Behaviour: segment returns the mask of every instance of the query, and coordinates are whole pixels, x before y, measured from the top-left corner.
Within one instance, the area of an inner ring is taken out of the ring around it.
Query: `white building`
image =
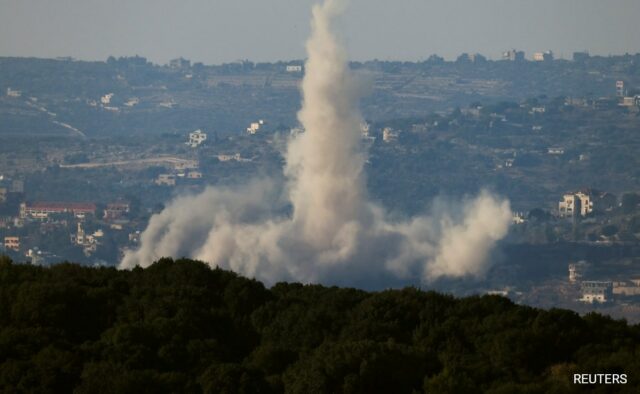
[[[582,260],[580,262],[574,263],[569,264],[568,268],[569,272],[569,283],[575,283],[581,280],[585,275],[587,271],[589,265],[586,261]]]
[[[393,131],[393,129],[389,127],[385,127],[383,130],[383,141],[388,143],[394,141],[398,140],[398,133]]]
[[[11,88],[7,88],[6,95],[9,97],[17,98],[21,97],[21,93],[22,94],[20,90],[12,90]]]
[[[292,73],[298,73],[303,71],[303,66],[301,65],[287,65],[286,67],[286,71]]]
[[[115,93],[110,93],[103,95],[100,100],[103,105],[109,105],[111,102],[112,97],[113,99],[114,94]]]
[[[241,157],[240,153],[236,153],[234,154],[219,154],[217,157],[219,161],[224,162],[233,160],[238,161],[242,160],[241,159]]]
[[[203,143],[207,138],[207,134],[198,129],[190,133],[189,134],[189,140],[187,144],[192,147],[196,147]]]
[[[512,223],[515,224],[522,224],[526,222],[526,217],[524,213],[522,212],[514,212],[512,216]]]
[[[139,104],[139,98],[135,97],[131,98],[124,104],[124,105],[128,107],[132,107],[138,104]]]
[[[619,97],[624,97],[626,94],[626,90],[625,83],[623,80],[619,80],[617,81],[616,82],[616,95]]]
[[[83,251],[86,256],[90,256],[91,254],[96,252],[98,244],[99,244],[98,239],[103,237],[105,233],[101,230],[98,230],[92,234],[86,234],[80,221],[77,225],[77,230],[76,234],[71,234],[71,242],[79,246],[83,247]]]
[[[7,250],[19,251],[20,249],[20,238],[16,236],[8,236],[4,238],[4,248]]]
[[[525,55],[523,51],[518,51],[515,49],[511,49],[511,50],[503,52],[502,56],[503,60],[514,61],[523,61],[525,57]]]
[[[581,283],[582,296],[580,299],[580,301],[588,303],[595,303],[593,302],[601,303],[610,302],[612,295],[612,282],[608,281],[585,281]]]
[[[535,52],[533,55],[533,60],[539,62],[544,61],[548,61],[553,60],[553,52],[549,50],[550,51],[540,52]]]
[[[636,296],[640,295],[640,279],[630,279],[632,280],[613,282],[613,294],[627,296]]]
[[[548,154],[553,155],[563,155],[564,153],[564,148],[560,147],[549,147],[548,150]]]
[[[361,132],[363,137],[367,137],[369,136],[370,126],[367,122],[362,122],[360,125]]]
[[[558,208],[560,217],[586,216],[592,212],[594,206],[592,198],[588,193],[582,192],[578,192],[576,193],[568,193],[563,196],[563,200],[559,202]]]
[[[264,120],[259,120],[258,122],[254,122],[250,124],[250,126],[246,129],[248,133],[252,135],[257,133],[261,127],[265,124]]]

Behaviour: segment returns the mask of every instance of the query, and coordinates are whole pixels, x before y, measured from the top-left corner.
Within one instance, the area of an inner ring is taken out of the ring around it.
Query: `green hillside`
[[[640,385],[640,328],[593,313],[584,317],[565,310],[543,310],[516,305],[507,299],[495,296],[461,298],[411,288],[379,292],[282,282],[269,289],[262,284],[196,261],[163,259],[148,268],[129,271],[62,264],[47,268],[18,264],[0,256],[0,392],[7,393],[326,393],[424,392],[445,393],[503,393],[638,392]],[[627,385],[573,386],[573,373],[627,373]]]

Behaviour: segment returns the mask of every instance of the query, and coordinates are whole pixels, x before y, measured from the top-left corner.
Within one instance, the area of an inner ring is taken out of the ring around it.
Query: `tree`
[[[261,283],[196,261],[164,258],[149,267],[123,271],[112,268],[92,268],[66,263],[47,268],[12,263],[6,256],[0,259],[0,392],[154,393],[171,392],[189,393],[370,392],[429,392],[456,393],[479,392],[566,392],[566,381],[574,371],[626,372],[630,377],[640,373],[638,357],[639,328],[594,313],[584,317],[567,310],[543,310],[519,305],[499,296],[473,296],[460,299],[414,288],[376,292],[294,283],[280,283],[267,290]],[[635,393],[639,383],[632,379],[624,388]]]
[[[634,193],[626,193],[622,195],[621,204],[621,209],[623,213],[628,214],[633,213],[637,209],[640,202],[640,194]]]

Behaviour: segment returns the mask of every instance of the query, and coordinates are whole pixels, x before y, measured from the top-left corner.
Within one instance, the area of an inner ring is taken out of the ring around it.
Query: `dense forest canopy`
[[[269,290],[260,283],[197,261],[162,259],[148,268],[121,272],[113,268],[92,268],[66,263],[47,268],[14,263],[0,256],[0,392],[68,393],[370,393],[374,392],[497,393],[527,392],[531,393],[604,392],[638,392],[640,371],[640,327],[593,313],[582,317],[568,310],[543,310],[517,305],[499,296],[475,296],[461,299],[415,288],[370,292],[353,289],[279,282]],[[629,380],[625,386],[573,386],[573,373],[626,373]]]

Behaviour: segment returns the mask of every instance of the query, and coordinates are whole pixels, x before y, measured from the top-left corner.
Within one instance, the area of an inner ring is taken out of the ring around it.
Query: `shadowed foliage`
[[[519,305],[497,296],[459,298],[413,288],[378,292],[281,282],[268,290],[260,283],[197,261],[162,259],[148,268],[121,272],[113,268],[90,268],[66,263],[47,268],[12,263],[8,258],[0,257],[0,392],[73,393],[361,393],[389,392],[406,393],[496,393],[637,392],[640,373],[640,328],[596,314],[581,317],[573,312],[555,309],[547,311]],[[624,386],[573,386],[573,373],[627,373],[629,382]]]

